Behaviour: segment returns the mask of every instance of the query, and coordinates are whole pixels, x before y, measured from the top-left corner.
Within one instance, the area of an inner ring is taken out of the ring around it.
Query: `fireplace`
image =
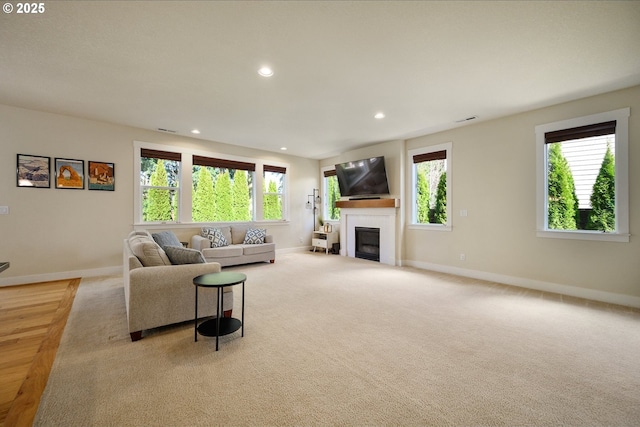
[[[380,262],[380,228],[359,227],[355,227],[355,257]]]

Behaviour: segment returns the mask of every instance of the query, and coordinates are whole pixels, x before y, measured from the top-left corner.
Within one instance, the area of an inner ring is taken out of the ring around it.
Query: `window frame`
[[[325,176],[325,172],[333,172],[332,176],[336,176],[337,180],[337,175],[335,172],[335,166],[326,166],[321,168],[320,172],[321,176],[322,213],[321,217],[323,218],[324,222],[340,223],[341,219],[341,215],[336,219],[329,219],[329,207],[328,180],[329,176]]]
[[[618,242],[629,242],[629,192],[628,169],[628,119],[630,115],[630,107],[611,111],[539,125],[535,127],[536,139],[536,225],[537,237],[567,239]],[[608,122],[616,121],[614,158],[615,156],[615,169],[616,231],[607,233],[594,230],[557,230],[548,228],[548,173],[547,169],[548,161],[548,152],[546,145],[545,134],[574,128]]]
[[[288,189],[288,167],[280,163],[271,161],[262,165],[262,178],[264,183],[265,174],[266,172],[281,173],[283,176],[282,192],[269,193],[267,188],[262,191],[263,198],[261,204],[261,216],[264,221],[279,222],[288,220],[288,205],[287,203],[288,199],[287,195]],[[281,197],[282,214],[282,219],[264,219],[264,196],[268,195],[276,195]]]
[[[452,231],[452,183],[453,169],[452,148],[453,144],[450,142],[408,150],[408,161],[410,165],[411,199],[411,207],[408,211],[409,219],[408,229],[419,229],[437,231]],[[446,209],[447,215],[447,221],[445,224],[425,223],[416,223],[417,213],[417,164],[413,162],[413,156],[439,152],[446,151],[446,171],[447,175],[446,182],[446,191],[447,195],[446,200],[447,205]]]
[[[133,195],[134,199],[133,220],[134,226],[152,227],[156,225],[189,225],[196,226],[204,223],[192,222],[192,195],[193,180],[192,176],[193,164],[193,155],[210,158],[227,160],[231,162],[255,163],[253,182],[253,218],[249,221],[230,221],[223,224],[243,223],[276,224],[289,223],[289,199],[290,187],[289,183],[291,167],[288,163],[237,156],[215,152],[196,150],[175,146],[138,141],[133,141],[134,151],[133,155],[134,167],[134,187]],[[142,187],[140,183],[141,161],[141,149],[154,150],[181,154],[180,173],[178,180],[179,195],[178,217],[176,221],[158,222],[142,222]],[[264,164],[286,169],[284,181],[283,210],[283,220],[264,220],[263,215],[263,195],[262,188],[264,180]]]

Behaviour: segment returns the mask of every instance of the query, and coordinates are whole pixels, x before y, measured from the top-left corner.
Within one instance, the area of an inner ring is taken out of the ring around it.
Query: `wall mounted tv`
[[[389,194],[389,189],[385,166],[384,156],[376,157],[343,163],[335,165],[341,196],[355,196],[363,198],[371,198],[380,195]]]

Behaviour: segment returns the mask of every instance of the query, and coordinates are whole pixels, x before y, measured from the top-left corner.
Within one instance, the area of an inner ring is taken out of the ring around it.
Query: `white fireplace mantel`
[[[396,265],[396,222],[397,208],[393,207],[381,208],[349,208],[341,207],[340,245],[341,249],[341,255],[346,256],[355,257],[355,228],[359,227],[380,228],[380,262],[385,264]]]

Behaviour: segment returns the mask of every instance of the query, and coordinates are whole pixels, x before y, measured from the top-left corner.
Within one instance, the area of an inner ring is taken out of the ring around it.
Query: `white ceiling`
[[[44,14],[19,15],[15,12],[0,14],[0,103],[151,129],[166,128],[188,137],[192,128],[201,130],[200,139],[276,151],[285,145],[291,155],[320,159],[372,143],[422,135],[458,126],[454,121],[473,116],[485,120],[640,84],[640,2],[587,1],[583,2],[507,2],[333,1],[329,2],[83,1],[66,2],[46,1]],[[270,79],[259,76],[256,70],[266,64],[276,72]],[[380,110],[387,115],[382,121],[372,118]]]

